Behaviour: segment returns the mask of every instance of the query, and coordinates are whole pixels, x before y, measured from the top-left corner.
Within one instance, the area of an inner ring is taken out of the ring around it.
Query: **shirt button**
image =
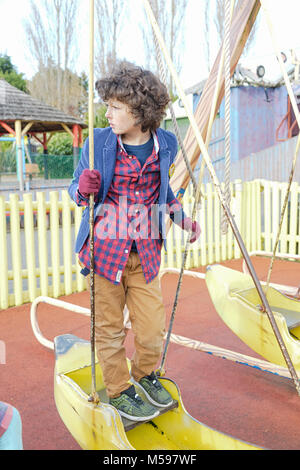
[[[139,191],[136,191],[135,194],[138,195],[139,195]]]
[[[125,249],[125,253],[128,253],[128,249]]]

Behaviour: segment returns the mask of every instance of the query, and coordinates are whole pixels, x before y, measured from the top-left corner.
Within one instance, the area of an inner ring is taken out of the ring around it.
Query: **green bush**
[[[0,151],[0,173],[16,173],[16,154],[15,150],[7,150],[3,151]]]
[[[66,133],[60,133],[55,135],[51,138],[51,139],[48,146],[48,150],[49,154],[54,155],[72,155],[73,153],[73,144],[72,139],[70,135]]]

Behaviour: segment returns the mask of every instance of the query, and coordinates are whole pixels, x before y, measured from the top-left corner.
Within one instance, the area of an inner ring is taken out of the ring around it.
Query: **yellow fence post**
[[[228,227],[227,236],[227,259],[231,259],[235,256],[234,255],[233,245],[235,237],[234,238],[233,232],[230,226]],[[233,183],[230,183],[230,196],[231,194],[230,203],[230,207],[231,213],[235,214],[234,213],[235,206],[234,193],[234,187]]]
[[[243,188],[242,181],[238,180],[235,183],[235,197],[233,201],[233,202],[235,206],[233,211],[235,218],[236,224],[241,234],[242,232],[242,192]],[[234,236],[233,247],[234,245],[234,258],[240,258],[241,256],[241,252],[236,239]]]
[[[214,262],[218,262],[217,263],[221,261],[224,253],[223,242],[222,238],[223,236],[221,232],[221,224],[222,210],[220,202],[215,192],[213,194],[212,192],[213,199],[213,203],[214,211],[213,209],[214,225]]]
[[[37,294],[37,276],[36,265],[35,246],[34,223],[32,193],[24,193],[23,197],[24,203],[24,233],[25,237],[26,257],[28,277],[29,298],[31,302],[36,298]]]
[[[17,306],[23,304],[23,297],[22,274],[22,256],[21,251],[20,228],[20,221],[19,200],[19,196],[16,194],[10,194],[10,224],[11,234],[12,256],[13,277],[14,283],[14,289],[15,305]]]
[[[265,181],[264,184],[264,242],[265,240],[264,246],[264,250],[268,252],[272,252],[271,239],[271,217],[272,213],[271,208],[271,186],[269,181]]]
[[[71,201],[68,193],[65,189],[62,193],[62,219],[63,241],[63,248],[64,270],[64,276],[65,294],[68,295],[72,293],[72,253],[73,249],[71,235]]]
[[[0,308],[4,309],[8,308],[9,304],[8,295],[8,274],[7,245],[7,235],[6,212],[6,205],[4,196],[0,196],[0,251],[1,255],[0,270]]]
[[[207,200],[207,218],[206,216],[207,224],[207,228],[206,226],[207,234],[207,241],[208,239],[207,248],[208,258],[207,260],[209,264],[213,263],[214,259],[213,252],[213,242],[214,238],[213,225],[213,196],[212,185],[211,183],[207,183],[207,188],[206,192]]]
[[[288,249],[288,211],[286,208],[284,215],[281,230],[280,240],[278,252],[287,253]],[[280,211],[281,214],[283,207],[286,194],[288,187],[288,183],[281,183],[280,187],[281,189]]]
[[[200,211],[200,225],[201,229],[200,242],[200,262],[203,267],[207,264],[207,227],[206,218],[207,210],[206,212],[207,202],[207,192],[205,192],[205,189],[203,184],[202,189],[202,193],[204,196],[202,199],[202,203]]]
[[[53,297],[55,298],[59,297],[61,289],[60,288],[60,238],[59,215],[59,193],[56,191],[50,191],[50,229],[51,251],[52,275]]]
[[[40,290],[42,296],[48,296],[48,259],[47,226],[46,203],[45,196],[44,192],[36,192],[37,202],[37,209],[38,231],[39,261],[40,283]]]
[[[296,242],[297,230],[298,208],[298,196],[297,183],[293,182],[291,185],[290,191],[291,195],[290,200],[290,211],[289,238],[289,253],[293,253],[292,254],[296,253]]]

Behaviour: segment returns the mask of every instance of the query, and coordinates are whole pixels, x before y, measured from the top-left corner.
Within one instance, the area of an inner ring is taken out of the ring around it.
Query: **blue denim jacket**
[[[114,175],[117,150],[117,138],[110,127],[102,129],[98,128],[94,129],[94,168],[100,171],[101,177],[101,185],[95,206],[95,218],[98,206],[104,202]],[[166,204],[176,199],[169,183],[169,169],[174,160],[177,153],[177,141],[175,136],[170,132],[157,128],[156,133],[159,144],[159,153],[161,181],[158,204],[159,204],[159,210],[158,219],[159,229],[165,244],[166,232],[165,220],[166,208]],[[80,161],[74,173],[73,179],[69,187],[69,193],[72,199],[77,203],[76,193],[78,188],[79,177],[84,169],[89,167],[89,139],[86,139]],[[87,207],[83,213],[81,224],[78,233],[75,246],[75,251],[79,253],[89,233],[89,211]],[[181,208],[182,218],[186,216]]]

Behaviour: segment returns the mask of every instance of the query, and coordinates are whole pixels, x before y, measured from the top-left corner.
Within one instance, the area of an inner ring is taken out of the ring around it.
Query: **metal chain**
[[[193,232],[189,231],[184,253],[178,282],[176,290],[175,297],[170,320],[167,336],[160,366],[157,372],[160,375],[164,375],[164,366],[174,321],[178,302],[179,295],[181,288],[183,275],[185,268],[191,236]],[[201,182],[197,183],[185,150],[184,144],[183,144],[173,107],[171,100],[168,104],[174,128],[177,139],[190,177],[193,185],[195,201],[193,209],[192,220],[194,220],[196,212],[201,196]],[[153,36],[155,45],[161,79],[166,86],[166,75],[157,38],[153,30]]]

